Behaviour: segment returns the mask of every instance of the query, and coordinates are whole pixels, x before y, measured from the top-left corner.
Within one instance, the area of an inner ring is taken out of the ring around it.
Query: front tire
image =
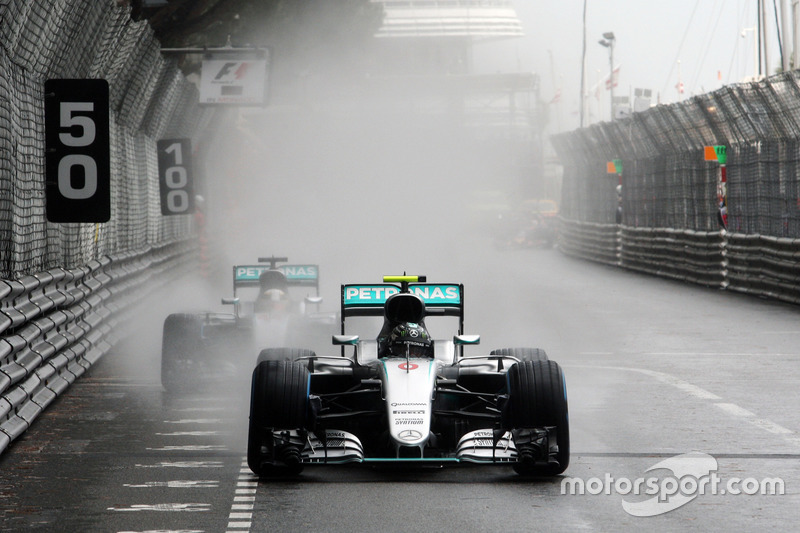
[[[548,357],[544,349],[536,348],[530,348],[522,347],[520,348],[506,348],[496,349],[490,352],[490,355],[500,355],[513,357],[521,361],[547,361]]]
[[[276,468],[276,461],[280,461],[272,439],[272,429],[282,429],[291,430],[307,428],[311,419],[309,409],[309,371],[304,365],[286,360],[264,360],[257,365],[252,375],[251,399],[247,457],[248,465],[253,472],[260,476],[279,472],[280,468]],[[298,454],[292,453],[290,464],[284,461],[283,470],[292,474],[299,473],[302,469]]]
[[[507,375],[509,399],[503,410],[503,424],[506,429],[539,428],[555,426],[556,450],[551,446],[547,458],[556,460],[547,464],[531,463],[517,463],[514,468],[519,474],[537,476],[555,476],[565,471],[569,463],[570,454],[568,408],[565,380],[560,366],[554,361],[524,361],[510,367]]]

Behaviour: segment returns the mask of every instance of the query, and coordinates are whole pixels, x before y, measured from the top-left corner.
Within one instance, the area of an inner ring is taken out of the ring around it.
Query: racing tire
[[[203,320],[201,316],[193,314],[175,313],[168,316],[164,322],[162,338],[161,377],[162,386],[169,392],[176,392],[185,390],[194,384],[197,372],[198,359],[202,358],[203,345],[202,332]]]
[[[302,465],[299,461],[299,453],[293,454],[293,460],[282,466],[275,466],[275,450],[268,449],[272,446],[271,440],[272,429],[306,429],[310,420],[309,391],[310,375],[305,365],[286,360],[264,360],[257,365],[252,375],[251,398],[247,456],[248,465],[255,474],[262,476],[273,474],[298,474],[302,469]],[[265,444],[268,451],[264,451]]]
[[[316,357],[314,350],[294,348],[269,348],[261,350],[258,356],[257,365],[264,361],[276,361],[289,360],[294,361],[300,358],[309,357]]]
[[[555,455],[556,462],[547,465],[518,463],[513,467],[519,474],[531,476],[554,476],[562,473],[568,467],[570,454],[568,408],[566,385],[562,369],[554,360],[545,361],[524,361],[511,366],[507,372],[508,394],[509,398],[502,412],[504,428],[511,430],[522,428],[539,428],[547,426],[555,426],[555,430],[558,449]]]
[[[506,348],[496,349],[490,352],[490,355],[500,355],[513,357],[521,361],[547,361],[548,357],[544,349],[536,348],[526,348]]]

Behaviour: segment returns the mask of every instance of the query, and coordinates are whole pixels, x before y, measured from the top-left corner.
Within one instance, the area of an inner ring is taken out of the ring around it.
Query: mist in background
[[[619,68],[619,83],[614,96],[632,96],[636,88],[651,89],[654,103],[671,103],[716,90],[722,86],[745,81],[755,74],[754,42],[757,23],[757,0],[675,0],[668,2],[643,2],[639,0],[586,0],[586,58],[587,124],[609,119],[609,94],[604,85],[609,73],[609,50],[598,43],[606,31],[615,33],[614,62]],[[541,99],[550,103],[560,91],[560,99],[553,103],[549,132],[572,130],[579,126],[580,86],[584,1],[516,0],[514,5],[526,36],[521,39],[481,44],[475,47],[475,69],[487,72],[531,71],[541,75]],[[769,73],[774,74],[781,63],[775,9],[780,13],[780,3],[767,2],[766,11]],[[679,80],[684,84],[684,93],[679,93],[677,87]]]
[[[319,264],[324,309],[337,310],[341,283],[379,282],[384,274],[426,274],[430,281],[463,282],[473,291],[497,272],[503,256],[491,246],[492,201],[500,197],[519,202],[542,175],[520,170],[525,153],[514,147],[508,131],[467,126],[453,99],[426,90],[419,78],[450,73],[452,49],[427,49],[404,43],[390,47],[373,38],[375,19],[370,11],[346,20],[325,4],[304,10],[281,26],[267,26],[248,40],[269,45],[274,53],[269,105],[259,109],[229,109],[215,140],[199,158],[203,163],[208,224],[216,265],[225,265],[207,284],[224,295],[230,295],[230,265],[252,263],[266,255],[288,256],[290,262]],[[596,42],[607,30],[616,34],[615,63],[620,65],[619,95],[638,87],[650,88],[665,101],[678,100],[676,60],[681,60],[686,97],[747,76],[752,69],[752,40],[741,38],[741,30],[754,26],[755,2],[746,0],[690,1],[653,4],[625,0],[587,1],[587,90],[608,72],[608,51]],[[474,74],[534,72],[541,79],[537,96],[550,117],[544,135],[578,126],[583,2],[515,1],[525,38],[473,43],[464,68]],[[589,119],[602,120],[607,92],[590,97]],[[535,139],[531,137],[529,154],[535,152]]]
[[[518,173],[520,155],[496,132],[466,127],[451,102],[441,96],[421,95],[409,80],[432,73],[447,74],[451,66],[440,64],[438,73],[430,56],[446,52],[416,48],[413,43],[397,45],[388,54],[386,44],[370,37],[375,13],[361,11],[359,22],[341,20],[338,10],[318,6],[307,10],[283,27],[267,26],[250,40],[268,44],[275,50],[270,103],[266,108],[229,110],[229,119],[205,159],[209,217],[226,264],[253,262],[259,255],[285,255],[293,262],[319,263],[326,300],[339,297],[334,288],[344,282],[378,281],[383,274],[405,272],[427,274],[434,279],[473,274],[487,254],[486,220],[471,210],[497,191],[517,200],[527,194],[526,185],[542,176]],[[587,100],[587,120],[608,120],[608,94],[602,81],[609,71],[608,50],[597,43],[604,32],[615,32],[615,64],[620,65],[619,96],[639,87],[653,89],[653,103],[676,101],[752,74],[752,32],[741,38],[741,31],[755,25],[755,0],[692,1],[653,4],[625,0],[587,1],[587,91],[599,86]],[[541,80],[537,96],[548,116],[544,135],[578,127],[583,2],[516,1],[514,5],[526,34],[524,38],[474,43],[470,50],[468,70],[475,74],[535,72]],[[677,61],[681,61],[682,95],[675,89],[679,76]],[[777,46],[773,46],[772,63],[778,62]]]
[[[379,282],[384,274],[426,274],[430,281],[460,282],[467,273],[474,271],[490,245],[486,214],[479,209],[488,191],[515,192],[521,187],[516,158],[505,139],[465,126],[463,118],[444,97],[424,93],[424,89],[404,81],[391,82],[391,65],[384,61],[379,85],[369,78],[318,75],[274,79],[275,84],[288,83],[294,90],[276,85],[272,102],[266,109],[231,110],[224,132],[220,130],[206,169],[210,226],[225,264],[250,263],[266,255],[288,256],[290,262],[319,264],[325,308],[338,308],[340,283]],[[315,63],[334,63],[339,57],[321,52]]]

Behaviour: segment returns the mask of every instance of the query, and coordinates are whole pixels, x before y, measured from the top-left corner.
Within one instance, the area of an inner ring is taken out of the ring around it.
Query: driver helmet
[[[398,324],[392,331],[389,338],[389,351],[392,356],[403,356],[433,358],[433,343],[427,330],[421,324],[410,322]]]
[[[279,289],[272,288],[264,291],[261,295],[262,299],[271,302],[278,302],[286,300],[288,296],[287,293]]]

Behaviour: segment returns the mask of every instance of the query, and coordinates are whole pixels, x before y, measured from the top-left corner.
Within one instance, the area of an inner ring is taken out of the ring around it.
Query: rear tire
[[[555,426],[555,430],[558,449],[554,457],[559,464],[540,465],[518,463],[513,467],[519,474],[537,476],[555,476],[565,471],[569,463],[570,451],[567,395],[563,371],[555,361],[546,361],[524,361],[510,367],[507,375],[509,399],[503,410],[503,424],[506,429],[533,428],[541,428],[547,426]]]
[[[544,349],[536,348],[524,348],[503,348],[494,350],[490,352],[490,355],[502,355],[516,358],[521,361],[547,361],[548,357]]]
[[[249,468],[259,476],[281,472],[295,474],[302,470],[302,464],[296,463],[281,468],[275,466],[275,452],[272,441],[272,429],[307,429],[310,419],[308,395],[309,373],[306,367],[300,363],[284,360],[264,360],[257,365],[252,375],[251,399],[247,459]]]
[[[201,316],[191,314],[177,313],[168,315],[164,323],[162,338],[161,379],[163,387],[169,392],[175,392],[186,389],[192,386],[197,374],[196,368],[199,363],[198,359],[203,357],[203,352],[202,330],[203,320]]]

